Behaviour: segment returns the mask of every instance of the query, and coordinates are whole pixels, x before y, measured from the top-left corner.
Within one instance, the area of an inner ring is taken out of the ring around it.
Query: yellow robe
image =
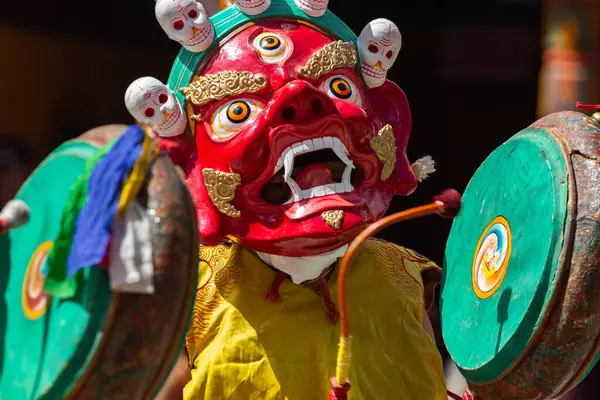
[[[191,380],[184,389],[184,399],[252,399],[327,400],[330,389],[329,377],[334,376],[339,337],[339,326],[334,326],[328,318],[322,298],[308,287],[285,281],[280,290],[281,302],[271,303],[265,297],[276,274],[253,253],[235,244],[222,244],[215,247],[203,247],[201,251],[200,278],[193,318],[186,345],[192,367]],[[439,281],[439,269],[435,264],[412,251],[383,241],[372,240],[365,244],[349,273],[347,287],[352,338],[352,356],[349,399],[447,400],[441,357],[434,343],[422,327],[422,319],[427,297],[431,298],[434,285],[423,285],[422,275],[432,275]],[[337,272],[333,272],[328,283],[333,300],[337,300]]]

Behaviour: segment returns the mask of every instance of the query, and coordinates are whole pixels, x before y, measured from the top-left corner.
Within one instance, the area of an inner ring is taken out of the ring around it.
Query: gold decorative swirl
[[[383,165],[381,173],[381,178],[384,182],[392,175],[396,162],[396,155],[397,149],[395,143],[395,139],[393,129],[390,125],[386,125],[379,131],[378,136],[373,137],[370,141],[370,145]]]
[[[341,228],[344,216],[344,211],[340,210],[333,210],[331,211],[327,211],[322,213],[322,217],[325,223],[334,229],[337,230]]]
[[[231,203],[235,197],[236,189],[241,183],[241,178],[240,174],[234,173],[227,173],[209,168],[205,168],[203,171],[204,180],[210,199],[218,210],[222,213],[230,217],[239,218],[241,214]]]
[[[209,331],[214,316],[225,303],[227,299],[232,293],[243,272],[237,265],[237,255],[239,247],[235,245],[222,244],[212,247],[201,246],[200,257],[200,275],[209,275],[210,279],[201,287],[197,290],[191,325],[186,337],[186,346],[193,360],[196,355],[196,350],[202,347],[202,343]]]
[[[392,282],[398,285],[404,291],[416,299],[423,299],[424,291],[420,276],[416,277],[412,275],[410,270],[406,268],[406,263],[424,264],[431,265],[431,261],[419,255],[413,251],[399,246],[395,246],[389,243],[380,241],[371,241],[368,246],[370,250],[374,255],[373,259],[377,260],[375,264],[379,266],[386,277]]]
[[[308,61],[306,65],[298,69],[300,76],[306,78],[317,79],[339,68],[351,67],[355,67],[357,62],[357,52],[354,44],[349,42],[344,42],[340,40],[326,45],[322,48],[314,53]]]
[[[264,88],[267,84],[267,79],[264,75],[256,74],[249,72],[227,71],[223,71],[215,74],[210,74],[196,77],[191,84],[180,90],[185,94],[186,100],[196,105],[203,105],[215,100],[220,100],[229,96],[240,95],[246,93],[254,93]]]

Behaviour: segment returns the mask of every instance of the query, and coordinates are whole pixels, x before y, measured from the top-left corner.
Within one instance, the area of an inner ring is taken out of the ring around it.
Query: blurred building
[[[598,73],[598,69],[600,58],[600,1],[594,0],[544,0],[543,7],[543,64],[540,76],[540,92],[538,110],[540,116],[554,112],[569,109],[574,109],[577,101],[585,103],[599,103],[600,83]]]

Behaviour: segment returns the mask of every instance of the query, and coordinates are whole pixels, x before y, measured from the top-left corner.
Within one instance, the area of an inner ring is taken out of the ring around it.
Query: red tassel
[[[475,396],[474,395],[469,388],[467,388],[464,395],[463,396],[462,400],[475,400]]]
[[[112,237],[111,237],[107,246],[103,259],[100,264],[100,267],[106,270],[109,270],[110,260],[110,252],[112,241]]]
[[[11,224],[7,221],[2,219],[0,219],[0,236],[9,232],[11,228]]]
[[[340,315],[334,302],[332,301],[330,292],[327,283],[322,276],[318,279],[320,280],[321,290],[325,305],[328,311],[328,315],[330,320],[335,326],[339,323]]]
[[[454,393],[448,390],[447,393],[448,397],[449,397],[455,400],[462,400],[464,399]]]
[[[350,389],[350,385],[351,384],[347,383],[343,385],[338,384],[336,378],[334,377],[330,379],[332,389],[329,393],[328,400],[347,400],[347,395]]]
[[[279,294],[279,290],[281,286],[287,277],[288,275],[285,273],[280,271],[277,274],[272,283],[270,291],[265,294],[265,296],[269,301],[273,302],[277,302],[281,300],[281,298]]]

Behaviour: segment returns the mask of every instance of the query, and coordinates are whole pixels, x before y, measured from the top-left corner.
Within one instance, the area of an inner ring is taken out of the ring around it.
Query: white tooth
[[[288,182],[289,177],[290,178],[293,171],[294,163],[294,154],[291,148],[287,148],[284,152],[282,156],[284,160],[284,165],[285,169],[284,174],[284,181]]]
[[[336,183],[335,186],[335,192],[338,193],[345,193],[345,185],[342,183]]]
[[[283,157],[280,157],[276,165],[275,170],[273,175],[274,175],[283,167],[284,163]]]
[[[307,148],[306,152],[309,152],[313,150],[314,148],[312,140],[306,140],[301,143]]]
[[[305,189],[307,190],[302,190],[302,198],[305,199],[309,199],[313,197],[314,197],[312,190],[313,189]]]
[[[354,187],[350,184],[351,178],[352,169],[348,166],[347,166],[344,171],[342,178],[342,183],[344,184],[345,190],[346,192],[350,192],[354,190]]]
[[[317,186],[319,187],[312,188],[312,190],[314,194],[315,197],[320,197],[325,196],[325,190],[324,186]]]
[[[326,195],[332,195],[336,193],[335,188],[335,184],[328,184],[324,186],[325,194]]]
[[[324,139],[323,137],[324,145],[325,147],[332,148],[334,147],[334,142],[332,137],[325,137]]]
[[[336,146],[332,148],[334,152],[346,165],[352,167],[350,168],[355,168],[355,167],[351,159],[346,154],[341,146]]]
[[[307,152],[312,150],[312,142],[310,147],[306,146],[303,141],[302,143],[297,143],[292,146],[292,150],[294,154],[295,155],[299,155]]]
[[[302,200],[304,198],[302,195],[302,191],[298,184],[292,179],[291,178],[286,181],[288,185],[290,188],[292,195],[291,201],[287,201],[290,202],[294,202]]]
[[[344,153],[349,154],[348,150],[347,149],[344,145],[339,138],[338,139],[337,137],[333,138],[334,145],[333,143],[334,148],[335,147],[339,147],[338,146],[342,148],[344,152]]]
[[[314,149],[316,150],[324,148],[324,142],[322,138],[315,138],[317,139],[313,139],[313,141]]]

